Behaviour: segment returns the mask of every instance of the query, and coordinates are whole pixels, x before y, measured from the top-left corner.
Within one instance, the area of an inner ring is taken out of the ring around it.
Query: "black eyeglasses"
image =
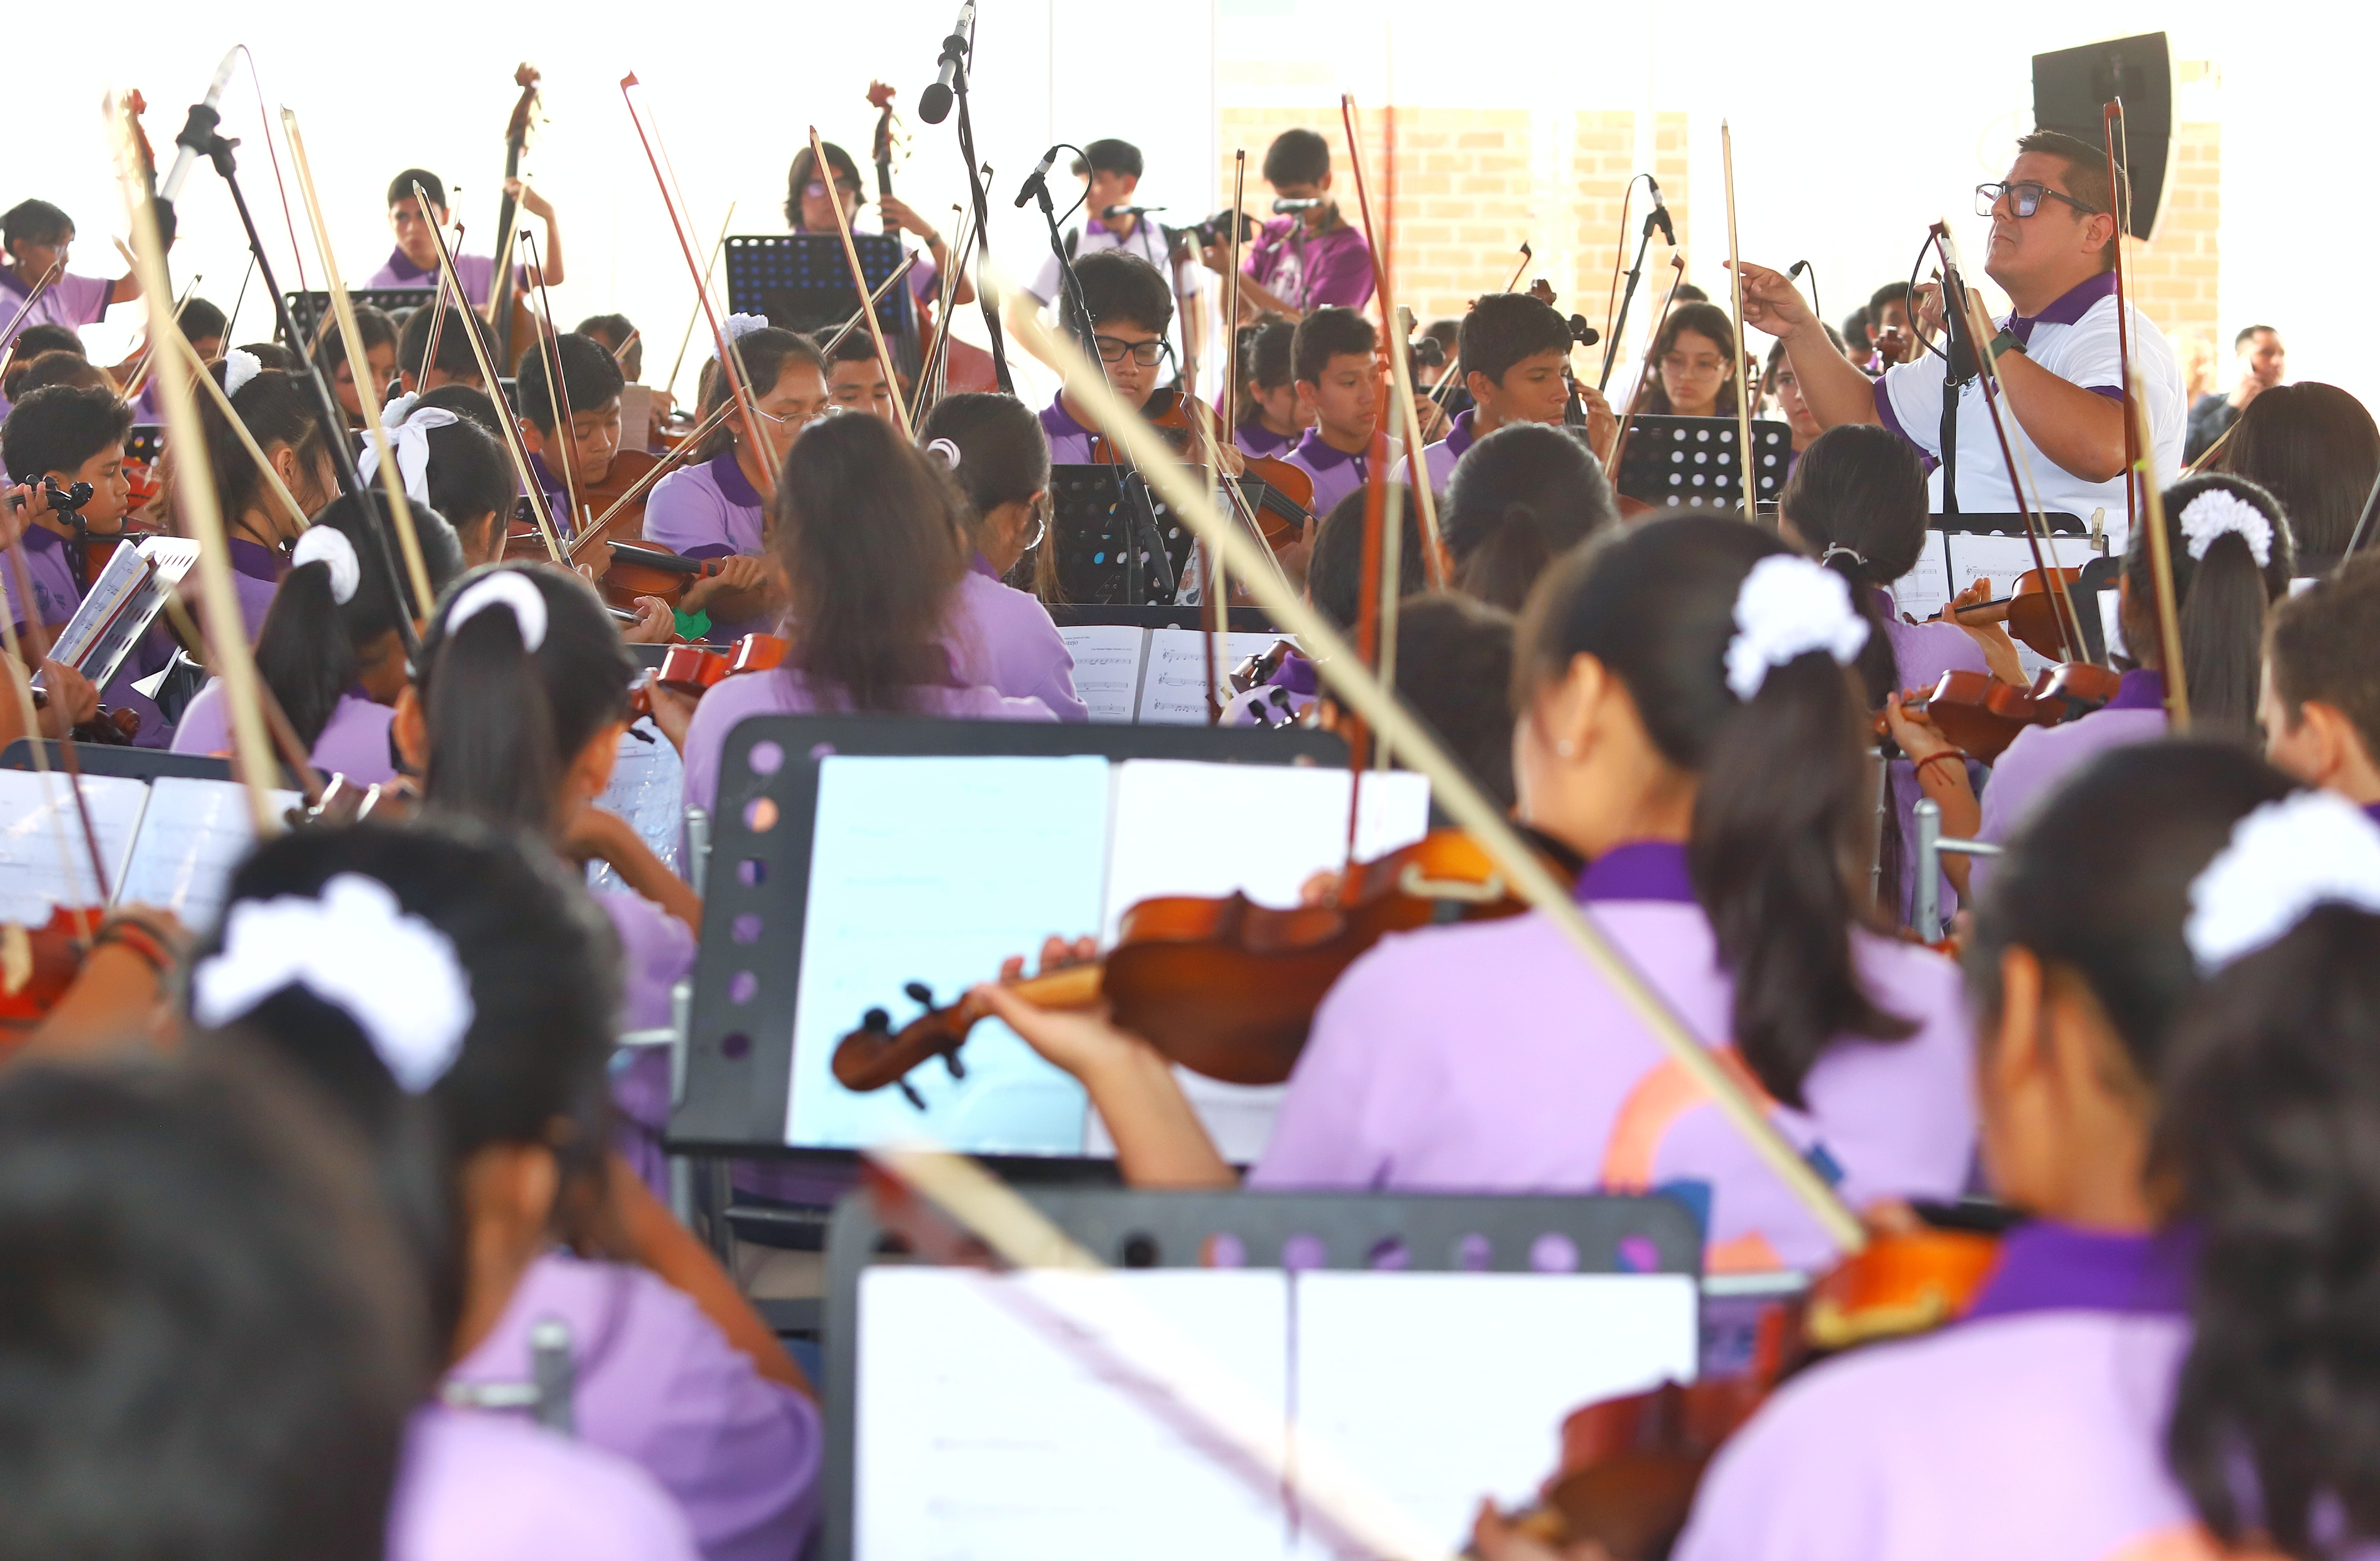
[[[1990,216],[2003,197],[2007,199],[2015,216],[2021,219],[2034,215],[2045,198],[2061,201],[2086,214],[2100,214],[2101,210],[2035,181],[1985,183],[1975,188],[1977,215]]]
[[[1151,367],[1160,365],[1171,351],[1170,343],[1161,337],[1137,342],[1130,342],[1099,334],[1094,337],[1099,358],[1106,363],[1121,363],[1128,354],[1139,366]]]
[[[805,186],[805,194],[811,198],[824,198],[828,192],[828,186],[822,181],[812,180]],[[846,180],[837,180],[835,188],[844,194],[856,196],[863,193],[861,185]]]

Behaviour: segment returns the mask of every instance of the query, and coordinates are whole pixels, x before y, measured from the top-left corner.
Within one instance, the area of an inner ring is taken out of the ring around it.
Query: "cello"
[[[953,335],[941,346],[945,369],[935,394],[947,390],[991,392],[1000,389],[991,354]],[[892,195],[896,112],[891,104],[896,90],[881,80],[871,80],[867,94],[868,104],[879,112],[871,139],[871,158],[875,170],[880,199]],[[946,331],[947,323],[937,318],[929,301],[916,298],[912,292],[919,320],[920,364],[935,362],[937,338]],[[964,264],[964,257],[946,246],[946,263]],[[953,277],[952,309],[957,308],[956,277]],[[931,400],[920,399],[920,416]]]
[[[501,201],[497,221],[497,246],[484,320],[495,335],[498,361],[509,374],[517,365],[516,329],[535,330],[535,323],[520,295],[511,258],[516,235],[518,204],[508,187],[518,178],[521,159],[528,140],[531,115],[540,103],[540,72],[526,60],[517,67],[513,80],[522,91],[511,112],[504,134],[506,152],[504,183],[506,188]]]

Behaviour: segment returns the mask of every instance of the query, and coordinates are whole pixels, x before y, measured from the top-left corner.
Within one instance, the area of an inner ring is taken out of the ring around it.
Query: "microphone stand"
[[[970,108],[969,72],[965,60],[953,61],[952,88],[957,109],[956,140],[965,165],[976,224],[976,247],[979,261],[989,261],[989,200],[982,171],[977,156]],[[1002,327],[984,267],[978,264],[978,300],[987,327],[998,385],[1002,393],[1014,396],[1014,384],[1005,352]],[[951,323],[944,319],[941,327],[947,331]],[[968,51],[971,55],[972,39],[968,39]]]
[[[1599,393],[1606,390],[1615,366],[1618,347],[1624,338],[1624,329],[1631,303],[1641,281],[1642,270],[1651,238],[1656,231],[1665,227],[1666,207],[1657,204],[1645,216],[1633,262],[1629,272],[1600,372],[1597,387]]]

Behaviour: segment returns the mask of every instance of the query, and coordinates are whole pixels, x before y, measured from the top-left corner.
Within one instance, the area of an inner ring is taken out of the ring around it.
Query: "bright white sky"
[[[2010,140],[2030,123],[2030,54],[2162,26],[2178,59],[2216,61],[2221,90],[2189,89],[2182,113],[2224,122],[2222,329],[2269,319],[2288,334],[2293,378],[2325,378],[2380,400],[2380,330],[2367,311],[2315,304],[2301,276],[2339,276],[2341,259],[2380,250],[2380,212],[2319,182],[2362,143],[2359,71],[2380,24],[2351,6],[2074,0],[2009,20],[1873,0],[1800,7],[1707,0],[1690,15],[1536,0],[1451,7],[1408,0],[1360,8],[1333,0],[1226,0],[1160,7],[1075,0],[985,0],[978,38],[978,147],[993,167],[994,249],[1028,275],[1043,250],[1038,217],[1010,205],[1022,177],[1050,141],[1117,134],[1142,145],[1151,166],[1140,196],[1178,220],[1213,210],[1217,104],[1330,103],[1342,88],[1366,102],[1567,108],[1683,109],[1691,113],[1695,281],[1722,291],[1718,120],[1733,123],[1740,226],[1749,258],[1815,262],[1828,315],[1909,263],[1929,219],[1967,211],[1968,189],[2003,168]],[[616,83],[632,69],[644,80],[706,247],[735,201],[736,232],[781,232],[784,170],[810,124],[865,158],[869,77],[885,76],[912,111],[956,6],[949,0],[791,8],[734,0],[679,9],[588,4],[557,27],[519,6],[516,27],[475,13],[443,28],[279,0],[198,7],[132,0],[113,11],[107,47],[43,58],[6,89],[12,133],[0,145],[0,208],[33,193],[64,205],[81,224],[75,270],[114,274],[107,235],[125,231],[97,110],[107,86],[142,88],[160,156],[227,44],[252,46],[267,104],[298,112],[347,278],[360,282],[391,248],[381,201],[389,177],[414,163],[443,174],[480,250],[493,223],[513,67],[527,56],[544,70],[546,114],[527,168],[561,213],[569,274],[553,304],[565,322],[618,308],[646,330],[649,379],[665,374],[693,300]],[[228,308],[246,258],[220,183],[202,168],[187,191],[175,275]],[[225,101],[227,132],[243,139],[243,175],[286,286],[296,286],[255,88],[242,70]],[[895,188],[940,221],[965,190],[952,125],[919,127]],[[134,334],[137,311],[118,310],[91,345],[104,353]],[[238,334],[265,335],[262,300],[251,288]]]

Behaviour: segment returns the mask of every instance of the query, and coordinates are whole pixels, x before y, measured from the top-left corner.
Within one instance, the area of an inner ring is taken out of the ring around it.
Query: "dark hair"
[[[0,1551],[9,1556],[176,1556],[197,1561],[294,1561],[382,1555],[406,1427],[432,1375],[416,1269],[372,1200],[369,1174],[337,1136],[310,1129],[304,1104],[228,1069],[128,1059],[106,1067],[27,1064],[0,1079],[0,1508],[8,1514]]]
[[[1903,281],[1894,281],[1878,287],[1868,299],[1864,311],[1867,322],[1881,323],[1886,306],[1897,304],[1902,307],[1904,314],[1908,314],[1908,285]]]
[[[2255,484],[2229,475],[2211,474],[2185,480],[2167,490],[2163,497],[2189,701],[2194,729],[2245,738],[2252,734],[2260,686],[2262,652],[2268,605],[2287,592],[2294,568],[2294,551],[2288,521],[2277,501]],[[2233,532],[2216,537],[2202,558],[2192,559],[2181,529],[2182,513],[2192,502],[2209,493],[2232,494],[2262,513],[2273,528],[2267,564],[2260,569],[2245,539]],[[2125,640],[2135,662],[2162,665],[2163,651],[2146,520],[2130,535],[2122,569],[2127,599],[2122,624]]]
[[[6,379],[6,394],[12,398],[20,398],[35,391],[52,386],[69,386],[102,390],[113,395],[108,375],[78,351],[52,350],[30,359],[20,357],[11,366]]]
[[[796,643],[786,662],[862,711],[906,709],[916,687],[949,681],[948,663],[940,644],[953,592],[966,567],[965,500],[941,467],[879,418],[842,416],[813,422],[795,439],[779,476],[774,508],[774,545],[790,579]]]
[[[2216,463],[2219,469],[2256,483],[2274,496],[2289,518],[2302,572],[2315,573],[2335,564],[2344,553],[2380,470],[2380,428],[2359,399],[2338,387],[2315,381],[2273,386],[2257,394],[2240,417]]]
[[[292,831],[260,846],[234,873],[225,908],[290,897],[319,899],[332,879],[356,874],[385,887],[404,914],[425,921],[450,944],[468,982],[472,1013],[452,1065],[418,1096],[401,1090],[354,1014],[294,981],[241,1015],[237,1033],[294,1067],[343,1108],[373,1151],[383,1194],[423,1255],[433,1338],[451,1348],[468,1272],[459,1180],[467,1161],[490,1145],[550,1145],[574,1197],[599,1184],[609,1128],[608,1063],[619,999],[618,948],[604,917],[552,853],[467,819],[426,817],[403,828],[370,822],[341,829]],[[221,949],[219,930],[200,957]]]
[[[1351,628],[1360,616],[1365,591],[1363,558],[1368,499],[1366,488],[1359,487],[1343,495],[1317,524],[1306,576],[1307,595],[1315,608],[1342,629]],[[1390,484],[1383,502],[1395,501],[1402,520],[1399,556],[1399,597],[1407,598],[1424,590],[1427,582],[1416,505],[1412,490],[1402,484]]]
[[[87,357],[86,348],[75,327],[45,322],[25,327],[16,337],[14,345],[18,360],[56,350],[62,350]]]
[[[479,330],[483,344],[488,340],[477,314],[449,305],[441,310],[425,305],[409,313],[398,337],[398,363],[401,371],[419,383],[424,378],[431,324],[443,314],[443,323],[438,325],[438,350],[436,360],[427,365],[455,380],[477,382],[482,377],[467,330]],[[491,361],[495,354],[490,347]]]
[[[422,791],[426,807],[442,813],[473,817],[498,827],[551,836],[556,825],[557,788],[568,763],[606,726],[627,720],[629,688],[638,669],[593,587],[575,573],[544,563],[500,563],[473,569],[447,592],[421,640],[415,683],[426,721],[430,750]],[[534,652],[526,648],[518,617],[502,604],[478,611],[457,628],[448,627],[455,604],[474,583],[500,571],[523,575],[544,599],[547,619],[543,640]]]
[[[193,343],[212,338],[220,339],[227,331],[228,322],[222,310],[210,301],[193,295],[186,299],[176,311],[176,320],[187,338]]]
[[[2235,335],[2235,353],[2257,335],[2269,333],[2277,336],[2278,333],[2276,327],[2266,324],[2251,324],[2240,329]]]
[[[1885,631],[1876,595],[1913,570],[1925,549],[1929,514],[1925,474],[1908,442],[1875,424],[1845,424],[1824,432],[1799,457],[1781,494],[1779,509],[1815,557],[1844,577],[1860,609],[1871,621],[1871,633],[1859,663],[1871,708],[1902,687],[1890,640]]]
[[[1155,333],[1165,333],[1172,321],[1174,305],[1171,288],[1162,275],[1143,258],[1114,249],[1086,254],[1074,263],[1083,299],[1094,327],[1121,323],[1134,324]]]
[[[270,456],[275,444],[290,448],[301,470],[313,472],[327,451],[310,387],[287,372],[266,370],[258,372],[229,400],[257,446]],[[225,518],[229,520],[263,503],[265,482],[230,421],[224,416],[212,396],[200,399],[200,414]],[[225,370],[215,364],[208,371],[220,385]]]
[[[960,460],[951,474],[978,519],[1002,505],[1027,501],[1049,487],[1050,458],[1046,434],[1033,410],[1014,396],[993,393],[959,392],[938,400],[917,433],[921,446],[938,439],[948,440],[960,450]]]
[[[383,346],[399,347],[400,332],[394,319],[383,311],[365,303],[352,306],[366,357],[372,348]],[[316,366],[334,384],[338,370],[350,366],[343,331],[333,321],[318,338],[313,354]],[[375,395],[385,387],[375,387]]]
[[[133,411],[104,388],[55,385],[33,391],[11,406],[4,425],[0,423],[0,461],[17,482],[38,482],[44,472],[72,472],[111,446],[119,445],[128,437],[133,422]]]
[[[1378,345],[1378,334],[1373,323],[1355,311],[1340,306],[1325,306],[1307,314],[1294,327],[1293,351],[1293,375],[1298,382],[1318,384],[1332,358],[1352,355],[1370,359]]]
[[[1629,691],[1650,741],[1668,762],[1700,775],[1687,854],[1693,884],[1715,933],[1720,966],[1733,978],[1732,1037],[1744,1060],[1772,1097],[1802,1109],[1806,1077],[1839,1035],[1904,1039],[1915,1027],[1881,1007],[1863,986],[1851,936],[1865,890],[1855,896],[1850,864],[1873,857],[1875,791],[1867,762],[1867,712],[1850,677],[1821,649],[1769,669],[1754,698],[1739,701],[1722,673],[1741,585],[1757,562],[1784,551],[1765,530],[1717,517],[1674,517],[1614,532],[1558,560],[1530,604],[1521,632],[1512,703],[1523,712],[1582,654],[1593,655]]]
[[[443,211],[448,206],[447,194],[442,180],[435,174],[422,168],[408,168],[397,175],[389,185],[384,204],[392,208],[404,204],[412,199],[416,182],[419,184],[431,205]]]
[[[2273,691],[2294,725],[2309,701],[2330,705],[2345,715],[2369,757],[2380,762],[2380,664],[2372,653],[2380,641],[2380,556],[2356,555],[2337,571],[2282,599],[2272,608],[2265,646]]]
[[[1270,142],[1262,164],[1262,177],[1271,186],[1317,184],[1331,172],[1330,144],[1322,135],[1309,128],[1296,128],[1282,131]]]
[[[855,330],[844,335],[827,355],[831,372],[832,365],[851,362],[876,363],[875,340],[865,330]]]
[[[316,561],[293,567],[282,579],[259,630],[254,654],[259,675],[270,689],[302,744],[310,750],[344,695],[358,679],[366,652],[399,631],[400,618],[410,619],[410,587],[386,562],[402,559],[384,494],[374,489],[366,502],[345,494],[322,507],[311,526],[334,530],[347,538],[358,558],[359,579],[354,597],[343,604],[334,599],[330,565]],[[462,570],[462,551],[452,529],[438,512],[416,503],[409,506],[433,592],[443,587]]]
[[[1517,627],[1512,614],[1455,591],[1434,591],[1408,597],[1397,608],[1396,689],[1490,797],[1508,811],[1516,801],[1512,765],[1513,718],[1511,705],[1493,692],[1510,685]]]
[[[484,390],[473,385],[449,384],[420,395],[415,405],[417,409],[443,409],[476,425],[496,441],[500,451],[504,450],[502,415],[492,396]]]
[[[2380,1251],[2371,1239],[2380,1205],[2370,1145],[2380,1102],[2380,916],[2335,902],[2315,907],[2282,937],[2213,975],[2178,1020],[2153,1163],[2168,1177],[2198,1247],[2189,1339],[2166,1433],[2167,1458],[2199,1516],[2228,1550],[2269,1547],[2308,1560],[2354,1554],[2380,1533],[2380,1463],[2375,1463],[2373,1428],[2380,1420]]]
[[[1840,328],[1840,339],[1845,343],[1857,345],[1865,350],[1872,351],[1868,332],[1869,325],[1874,323],[1878,330],[1882,328],[1879,316],[1873,316],[1864,306],[1846,317]]]
[[[1691,331],[1715,342],[1729,371],[1717,391],[1716,415],[1731,416],[1737,414],[1742,368],[1737,358],[1732,323],[1727,311],[1709,302],[1696,301],[1674,306],[1645,356],[1646,371],[1640,410],[1647,414],[1668,415],[1674,411],[1660,373],[1660,363],[1676,346],[1680,335]]]
[[[429,503],[459,530],[474,526],[492,512],[501,527],[512,509],[517,485],[506,449],[484,427],[456,408],[457,421],[426,431],[429,452],[427,481]]]
[[[777,327],[760,327],[734,341],[734,349],[748,380],[750,392],[756,402],[771,394],[788,364],[808,363],[824,380],[828,368],[816,345],[807,336]],[[714,428],[696,453],[694,459],[709,459],[734,446],[741,436],[741,417],[731,415]],[[700,416],[705,419],[733,399],[733,377],[716,372],[715,359],[702,394]],[[755,457],[764,462],[773,457],[763,450]]]
[[[1272,321],[1243,330],[1237,346],[1241,396],[1237,415],[1243,428],[1258,421],[1261,409],[1255,396],[1245,394],[1251,385],[1268,392],[1291,384],[1294,380],[1293,348],[1298,333],[1296,325],[1284,321]]]
[[[2228,841],[2233,824],[2254,807],[2288,794],[2290,783],[2264,762],[2232,744],[2177,738],[2108,750],[2070,774],[2037,805],[2008,842],[1974,909],[1974,931],[1964,960],[1968,988],[1984,1016],[1999,1010],[2002,956],[2015,945],[2080,978],[2113,1029],[2138,1079],[2153,1084],[2162,1074],[2169,1030],[2192,997],[2197,977],[2183,935],[2193,880]]]
[[[638,334],[633,324],[625,314],[615,312],[590,316],[575,326],[575,333],[605,343],[610,350],[616,352],[633,336]]]
[[[299,367],[300,360],[285,346],[276,342],[255,342],[243,345],[242,348],[257,358],[261,368],[291,372]]]
[[[1521,293],[1502,293],[1482,296],[1460,323],[1458,351],[1463,373],[1478,372],[1499,386],[1511,369],[1526,359],[1549,351],[1567,353],[1573,344],[1567,325],[1556,311],[1535,297]]]
[[[1141,151],[1131,143],[1113,138],[1104,138],[1088,142],[1082,150],[1084,154],[1073,162],[1073,171],[1079,176],[1093,172],[1111,172],[1136,178],[1142,176],[1145,165]]]
[[[1709,302],[1709,294],[1698,286],[1690,283],[1681,282],[1675,287],[1673,293],[1674,301],[1682,303]]]
[[[1584,444],[1565,428],[1520,422],[1508,425],[1477,441],[1456,468],[1441,509],[1440,526],[1461,591],[1508,611],[1518,611],[1539,577],[1556,557],[1618,522],[1617,503],[1600,465]]]
[[[625,381],[610,350],[586,335],[567,334],[552,338],[552,349],[561,362],[563,400],[573,415],[599,409],[618,400]],[[518,372],[516,404],[521,415],[546,435],[552,435],[563,413],[551,394],[546,349],[532,346]]]
[[[801,205],[804,189],[814,177],[815,157],[807,145],[797,152],[789,167],[784,214],[789,227],[799,231],[802,227]],[[846,177],[856,183],[862,180],[856,165],[845,150],[832,142],[822,142],[829,166],[835,177],[832,183]]]
[[[18,242],[55,244],[75,230],[75,224],[61,207],[37,199],[27,199],[0,214],[0,243],[11,249]]]
[[[2056,157],[2065,164],[2069,196],[2097,213],[2117,215],[2106,149],[2061,131],[2039,129],[2018,140],[2018,154],[2036,153]],[[2120,235],[2121,224],[2102,251],[2102,271],[2114,268],[2116,241]],[[2117,165],[2129,181],[2119,147]],[[2088,221],[2088,213],[2071,212],[2077,220]]]

